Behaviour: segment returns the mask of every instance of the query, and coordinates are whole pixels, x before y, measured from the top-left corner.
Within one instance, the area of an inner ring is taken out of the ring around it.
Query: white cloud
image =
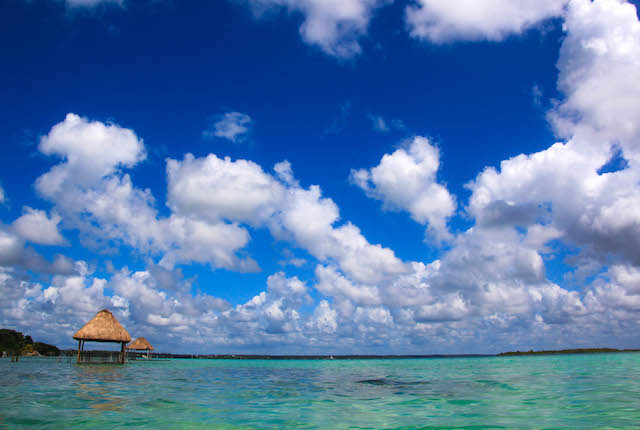
[[[384,155],[379,165],[370,169],[351,170],[351,181],[364,190],[367,196],[380,200],[384,203],[386,209],[395,210],[406,210],[414,220],[424,225],[428,225],[428,232],[437,240],[443,240],[451,238],[447,228],[447,219],[453,215],[456,208],[456,203],[454,198],[442,184],[438,183],[436,175],[440,165],[439,150],[424,137],[415,137],[406,149],[398,149],[393,153]]]
[[[58,226],[62,218],[58,215],[54,214],[49,218],[45,211],[25,207],[23,215],[12,223],[12,227],[15,232],[23,238],[31,242],[46,245],[63,245],[67,243],[59,231]]]
[[[322,332],[331,334],[337,330],[337,314],[335,310],[331,308],[330,304],[326,300],[322,300],[314,310],[313,317],[310,321],[310,325],[314,328]]]
[[[299,307],[304,304],[308,304],[312,302],[311,298],[308,294],[308,289],[305,283],[299,280],[297,277],[287,278],[283,272],[279,272],[267,278],[267,291],[271,296],[275,296],[282,299],[285,304],[294,307]]]
[[[190,214],[206,220],[215,221],[222,219],[246,222],[255,225],[263,224],[282,204],[285,194],[285,188],[270,175],[265,173],[260,166],[250,161],[244,160],[233,161],[228,157],[221,159],[212,153],[204,158],[195,158],[188,153],[182,161],[167,160],[168,194],[169,206],[177,213]]]
[[[317,258],[324,261],[336,261],[344,271],[359,280],[381,279],[405,271],[404,265],[389,249],[368,243],[356,226],[346,223],[336,227],[339,217],[339,209],[331,199],[323,198],[319,186],[312,186],[308,189],[301,188],[294,176],[290,164],[284,162],[276,164],[275,171],[284,183],[264,171],[257,164],[244,160],[221,159],[212,154],[204,158],[197,158],[187,155],[183,161],[169,160],[167,166],[169,185],[169,205],[175,214],[209,222],[217,222],[222,219],[232,222],[241,222],[256,226],[267,226],[276,238],[291,240]]]
[[[331,199],[323,198],[319,187],[311,186],[308,190],[297,188],[290,189],[278,220],[278,227],[284,228],[285,233],[290,234],[297,245],[302,247],[315,257],[322,261],[335,261],[345,273],[354,279],[361,282],[376,282],[405,272],[406,268],[403,262],[395,256],[393,251],[380,245],[373,245],[368,242],[357,227],[349,222],[335,228],[334,224],[339,220],[339,211],[337,206]]]
[[[223,115],[212,125],[212,129],[203,131],[203,136],[208,137],[217,137],[226,139],[234,143],[241,143],[246,140],[253,124],[251,117],[243,113],[237,112],[228,112]]]
[[[287,278],[284,273],[280,272],[269,277],[267,281],[267,291],[259,294],[246,303],[235,307],[222,313],[223,323],[231,332],[243,332],[249,328],[255,337],[251,339],[244,339],[245,342],[257,342],[275,338],[281,341],[301,330],[300,317],[298,310],[303,304],[309,304],[311,300],[307,293],[307,286],[296,277]]]
[[[532,27],[549,18],[561,16],[567,0],[521,0],[517,2],[509,0],[416,0],[417,4],[408,6],[406,10],[406,20],[409,26],[412,36],[428,40],[434,43],[443,43],[460,40],[485,40],[500,41],[512,34],[518,34]]]
[[[633,78],[640,74],[640,27],[635,6],[623,0],[572,0],[566,18],[565,27],[567,35],[563,42],[558,63],[559,73],[558,86],[565,96],[560,105],[550,113],[550,118],[562,136],[569,136],[597,132],[596,139],[608,144],[611,139],[618,139],[627,156],[638,157],[640,130],[640,91]]]
[[[335,268],[331,267],[318,266],[315,272],[317,283],[315,288],[326,296],[341,299],[346,299],[354,303],[367,306],[378,305],[382,304],[382,298],[378,287],[374,286],[355,283],[347,279],[339,273]]]
[[[278,163],[274,166],[274,170],[281,181],[287,185],[292,186],[299,186],[299,184],[295,178],[293,172],[291,164],[287,159],[283,161]]]
[[[0,204],[5,203],[5,202],[6,199],[4,190],[1,186],[0,189]]]
[[[55,155],[63,158],[64,162],[42,177],[37,186],[44,187],[40,190],[46,194],[52,194],[58,191],[63,187],[65,182],[86,184],[91,185],[105,176],[112,174],[120,168],[131,167],[145,159],[146,153],[143,143],[132,130],[126,129],[113,124],[106,124],[96,121],[91,121],[71,113],[66,116],[64,121],[54,126],[47,135],[42,138],[38,149],[45,155]]]
[[[561,48],[559,86],[567,97],[551,114],[551,119],[562,133],[572,135],[567,143],[558,143],[546,150],[530,155],[521,155],[502,162],[499,171],[489,167],[468,186],[473,192],[468,209],[481,225],[530,225],[540,221],[550,223],[564,239],[589,251],[599,253],[601,261],[606,255],[613,255],[635,264],[640,264],[640,254],[636,251],[640,245],[640,219],[636,215],[640,206],[640,169],[637,162],[640,113],[640,92],[636,91],[628,75],[640,74],[640,26],[634,6],[618,0],[588,1],[576,0],[571,2],[565,27],[568,34]],[[599,169],[618,153],[629,160],[624,169],[600,174]],[[529,213],[528,221],[520,216]]]
[[[215,223],[210,223],[178,216],[173,216],[164,224],[168,229],[165,239],[168,243],[169,251],[165,253],[160,263],[163,267],[172,268],[177,264],[188,264],[192,262],[210,263],[212,267],[220,267],[243,272],[254,272],[259,271],[259,266],[251,257],[240,258],[236,253],[247,245],[250,239],[248,231],[236,224],[219,222]]]
[[[256,271],[257,266],[254,260],[239,257],[235,254],[249,242],[249,235],[246,230],[233,223],[195,219],[172,213],[169,217],[160,217],[155,207],[155,200],[150,191],[137,188],[133,185],[130,176],[120,171],[126,167],[132,167],[144,158],[145,150],[141,140],[131,131],[117,126],[88,121],[70,113],[63,122],[54,126],[48,135],[42,138],[40,149],[46,154],[60,154],[65,160],[37,179],[36,188],[41,195],[54,203],[57,210],[69,225],[75,225],[88,239],[100,241],[115,241],[129,245],[139,252],[162,256],[163,265],[167,266],[194,261],[242,271]]]
[[[376,9],[386,4],[387,0],[246,0],[255,13],[260,16],[270,11],[284,8],[291,13],[301,13],[304,21],[300,27],[300,33],[304,41],[319,48],[327,54],[341,58],[348,58],[360,53],[361,49],[358,41],[366,32],[370,21]]]

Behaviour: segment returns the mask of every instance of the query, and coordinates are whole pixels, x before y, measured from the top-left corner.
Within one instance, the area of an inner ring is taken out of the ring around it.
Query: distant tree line
[[[554,350],[532,351],[534,350],[526,351],[520,351],[506,352],[497,355],[500,356],[511,356],[534,355],[549,355],[572,354],[582,354],[605,353],[632,352],[637,352],[640,350],[634,349],[624,349],[624,350],[609,348],[589,348],[587,349],[574,349]]]
[[[33,355],[56,356],[60,355],[60,350],[55,346],[40,342],[34,342],[31,336],[27,335],[24,335],[20,332],[8,329],[0,329],[0,352],[6,352],[7,355]]]

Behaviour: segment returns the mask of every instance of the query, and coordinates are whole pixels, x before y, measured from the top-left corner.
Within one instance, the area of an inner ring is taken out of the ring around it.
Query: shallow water
[[[136,362],[126,365],[82,365],[59,363],[54,359],[24,359],[17,364],[0,358],[0,428],[123,428],[127,427],[252,429],[257,428],[405,429],[482,428],[640,428],[640,353],[555,356],[380,360],[305,360],[285,361],[263,360],[183,360]]]

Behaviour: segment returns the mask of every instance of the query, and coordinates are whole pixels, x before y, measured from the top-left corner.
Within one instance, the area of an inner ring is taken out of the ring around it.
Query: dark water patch
[[[491,387],[500,388],[507,390],[516,391],[516,388],[513,387],[508,384],[496,381],[490,380],[478,380],[474,382],[476,382],[483,385]]]
[[[415,386],[426,385],[431,383],[431,381],[402,381],[392,380],[384,378],[379,378],[377,379],[368,379],[355,381],[355,383],[360,384],[379,386]]]

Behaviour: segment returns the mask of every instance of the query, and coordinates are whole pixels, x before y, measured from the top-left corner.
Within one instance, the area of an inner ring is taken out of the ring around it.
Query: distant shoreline
[[[518,356],[541,355],[559,355],[582,354],[611,353],[640,352],[640,349],[624,349],[624,350],[609,348],[591,348],[587,349],[574,349],[554,350],[532,351],[534,350],[526,351],[516,351],[497,354],[498,357],[507,356]]]
[[[418,355],[375,355],[371,354],[365,355],[273,355],[247,354],[184,354],[154,353],[152,358],[159,359],[200,359],[223,360],[383,360],[406,359],[435,359],[458,358],[479,358],[502,357],[544,355],[562,355],[583,354],[606,353],[621,353],[640,352],[638,349],[627,349],[623,350],[608,348],[592,348],[590,349],[576,349],[533,351],[518,351],[506,352],[498,354],[440,354]],[[66,350],[62,352],[71,355],[76,354],[75,350]]]
[[[208,359],[275,360],[364,360],[387,359],[435,359],[458,358],[476,358],[499,357],[543,355],[560,355],[583,354],[606,353],[617,353],[640,352],[640,349],[627,349],[623,350],[608,348],[593,348],[589,349],[572,349],[540,351],[515,351],[496,354],[442,354],[420,355],[308,355],[255,355],[233,354],[202,354],[196,355],[174,354],[154,354],[154,357],[161,358]]]

